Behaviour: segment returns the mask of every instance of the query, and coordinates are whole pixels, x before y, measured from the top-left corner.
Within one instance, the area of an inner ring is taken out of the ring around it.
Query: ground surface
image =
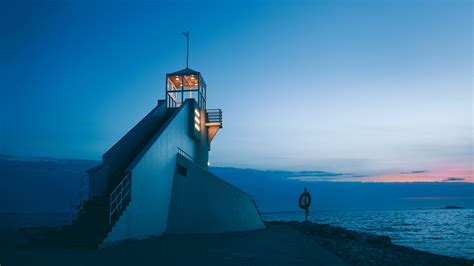
[[[0,229],[0,266],[21,265],[32,265],[36,266],[47,265],[158,265],[249,265],[372,265],[474,265],[474,261],[454,258],[432,254],[392,244],[389,237],[372,235],[332,226],[312,223],[307,226],[303,223],[297,222],[268,222],[264,230],[234,233],[194,235],[172,235],[148,238],[141,240],[130,241],[96,250],[44,249],[18,249],[16,244],[25,239],[25,231]]]
[[[270,224],[263,230],[248,232],[201,235],[180,235],[156,237],[137,241],[130,241],[119,245],[107,247],[99,250],[64,250],[52,249],[30,250],[20,250],[15,247],[15,240],[20,236],[14,231],[0,231],[1,240],[0,247],[0,266],[21,265],[123,265],[272,265],[347,265],[343,260],[324,248],[317,242],[305,239],[305,235],[299,230],[286,224]]]

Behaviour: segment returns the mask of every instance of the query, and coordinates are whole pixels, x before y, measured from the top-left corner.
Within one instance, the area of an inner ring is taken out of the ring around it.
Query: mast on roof
[[[186,68],[188,68],[189,54],[189,31],[188,31],[181,33],[185,36],[186,40],[186,49],[187,47],[186,52]]]
[[[176,108],[181,106],[186,99],[195,99],[200,109],[206,109],[206,84],[200,72],[193,70],[189,68],[189,31],[187,31],[182,33],[186,39],[186,68],[166,75],[166,99],[168,108]]]

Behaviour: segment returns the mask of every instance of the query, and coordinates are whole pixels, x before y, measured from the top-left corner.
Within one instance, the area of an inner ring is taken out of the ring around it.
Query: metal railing
[[[206,123],[218,123],[220,124],[220,128],[222,128],[222,110],[220,109],[206,109]]]
[[[130,199],[131,172],[128,172],[121,181],[110,194],[110,205],[109,224],[112,224],[112,220],[115,216],[119,216],[121,211],[125,208],[126,200]]]
[[[177,150],[178,154],[179,154],[188,159],[189,160],[193,161],[194,163],[195,159],[195,158],[187,153],[183,150],[181,148],[177,147]]]
[[[167,96],[167,107],[170,108],[174,108],[178,107],[178,103],[175,101],[173,97],[169,96],[168,98]]]

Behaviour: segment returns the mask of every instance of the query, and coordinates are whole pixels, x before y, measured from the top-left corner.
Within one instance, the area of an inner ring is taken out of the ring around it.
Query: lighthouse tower
[[[184,69],[166,74],[165,99],[157,101],[157,106],[152,110],[103,155],[101,164],[87,171],[89,179],[87,199],[80,205],[72,223],[52,233],[48,237],[35,240],[37,244],[53,244],[92,247],[93,248],[130,239],[135,239],[166,234],[211,233],[243,231],[264,228],[262,219],[253,199],[246,193],[221,179],[208,171],[208,161],[211,142],[223,125],[221,109],[207,109],[207,90],[206,83],[201,73],[187,67]],[[128,110],[119,110],[117,115]]]
[[[210,145],[212,140],[222,126],[222,113],[221,109],[206,109],[206,84],[203,77],[200,72],[188,68],[171,73],[166,74],[166,100],[167,108],[180,108],[185,102],[190,100],[190,103],[193,107],[194,123],[190,129],[191,135],[196,139],[195,158],[197,163],[206,168],[208,164],[208,153],[210,149]]]

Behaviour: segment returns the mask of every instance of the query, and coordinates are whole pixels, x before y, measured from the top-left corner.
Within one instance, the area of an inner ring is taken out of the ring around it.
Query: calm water
[[[324,223],[364,232],[390,236],[394,243],[434,253],[457,257],[474,259],[474,209],[440,209],[438,210],[404,210],[382,211],[314,211],[310,213],[310,220],[320,223]],[[11,227],[56,226],[68,223],[70,218],[69,214],[60,213],[40,214],[0,214],[0,228]],[[265,220],[276,221],[304,220],[303,212],[275,212],[271,213],[262,213]]]
[[[403,210],[381,211],[315,211],[310,214],[309,219],[315,222],[329,224],[359,231],[382,235],[388,235],[394,243],[433,253],[464,258],[474,259],[474,209],[437,209],[435,210]],[[276,221],[304,220],[304,215],[302,211],[300,212],[284,212],[262,213],[265,220]]]

